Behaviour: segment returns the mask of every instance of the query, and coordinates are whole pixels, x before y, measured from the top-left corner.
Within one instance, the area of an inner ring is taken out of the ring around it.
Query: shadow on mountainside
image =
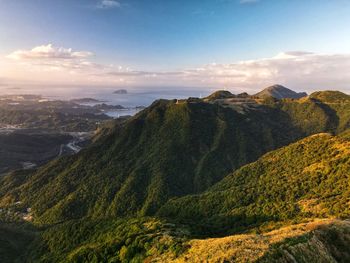
[[[336,111],[333,109],[328,105],[317,99],[314,98],[310,99],[319,105],[319,107],[331,118],[328,118],[326,125],[326,131],[331,133],[334,134],[336,133],[339,125],[339,118]]]

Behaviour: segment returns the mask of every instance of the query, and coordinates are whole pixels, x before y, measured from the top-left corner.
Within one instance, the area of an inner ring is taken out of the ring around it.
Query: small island
[[[128,94],[128,91],[125,89],[121,89],[114,91],[113,94]]]

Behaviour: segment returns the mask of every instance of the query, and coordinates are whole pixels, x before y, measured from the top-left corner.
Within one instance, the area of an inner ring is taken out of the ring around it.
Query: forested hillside
[[[301,239],[296,235],[283,235],[276,239],[269,239],[269,231],[290,225],[312,221],[316,218],[348,218],[350,212],[348,204],[350,197],[348,184],[350,174],[349,107],[350,103],[349,96],[336,92],[319,92],[305,98],[277,100],[273,98],[255,99],[251,97],[214,94],[210,99],[160,100],[127,121],[119,123],[100,134],[90,146],[74,156],[60,158],[34,171],[16,172],[0,177],[0,213],[2,221],[22,222],[24,218],[32,222],[18,229],[15,224],[8,231],[17,235],[18,231],[27,233],[27,237],[17,245],[11,237],[3,240],[10,248],[5,255],[11,263],[17,248],[23,252],[28,262],[128,262],[180,260],[197,253],[208,237],[219,238],[215,242],[227,244],[223,236],[234,235],[227,240],[238,240],[241,234],[253,234],[247,238],[253,242],[260,240],[256,233],[263,233],[267,235],[264,249],[249,261],[274,259],[284,261],[277,248],[292,247],[302,241],[309,242],[309,231],[300,231],[307,236]],[[346,238],[332,249],[341,249],[344,244],[349,244],[347,237],[348,226],[345,222],[337,231]],[[324,241],[326,245],[334,239],[329,231]],[[231,252],[227,251],[223,259],[232,260]],[[312,249],[312,243],[303,250]],[[328,251],[322,258],[330,257]],[[196,238],[204,240],[197,243]],[[244,261],[245,257],[236,255]],[[244,246],[237,253],[244,251]]]
[[[326,134],[317,134],[267,154],[257,161],[245,166],[228,176],[201,195],[189,196],[171,200],[162,207],[156,218],[152,218],[95,220],[88,219],[68,221],[44,228],[28,248],[27,253],[28,262],[141,262],[145,260],[151,262],[201,262],[208,259],[212,262],[221,262],[225,260],[231,262],[289,262],[289,255],[301,262],[345,262],[350,257],[346,248],[350,245],[350,229],[348,221],[319,220],[314,218],[349,218],[349,210],[348,201],[350,197],[347,187],[350,174],[350,141]]]
[[[209,189],[205,193],[171,200],[160,210],[159,214],[169,218],[176,218],[183,222],[189,223],[195,226],[200,233],[217,234],[240,231],[247,228],[260,226],[269,222],[291,221],[289,220],[299,221],[307,218],[328,217],[347,218],[350,214],[348,203],[350,199],[350,193],[348,188],[350,173],[350,141],[326,134],[317,134],[275,151],[269,152],[256,162],[244,166]]]
[[[348,115],[343,114],[348,106],[347,100],[332,111],[325,110],[326,105],[312,99],[300,100],[267,100],[250,108],[237,109],[234,105],[229,107],[220,104],[197,101],[173,101],[159,100],[123,125],[117,125],[112,132],[102,137],[88,149],[75,156],[55,161],[37,171],[21,186],[5,194],[1,200],[2,206],[20,201],[24,206],[33,208],[35,221],[43,223],[52,223],[74,218],[91,217],[110,217],[130,215],[153,215],[169,198],[201,192],[222,179],[225,175],[258,158],[264,153],[290,143],[308,135],[320,132],[335,132],[344,130],[349,124]]]

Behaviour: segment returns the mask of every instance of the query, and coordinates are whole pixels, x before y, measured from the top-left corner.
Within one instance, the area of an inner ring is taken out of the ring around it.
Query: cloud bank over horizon
[[[35,47],[31,49],[14,51],[7,55],[0,63],[6,65],[8,70],[0,77],[16,81],[25,80],[33,82],[60,85],[86,85],[143,86],[172,86],[209,87],[218,89],[225,88],[240,91],[247,91],[253,93],[268,85],[278,83],[299,91],[308,91],[328,89],[338,89],[346,92],[350,91],[346,84],[350,82],[350,54],[326,54],[301,51],[294,51],[282,52],[272,57],[250,60],[246,60],[229,63],[213,63],[192,68],[187,68],[171,71],[150,71],[142,69],[133,69],[124,65],[107,65],[97,62],[98,54],[95,56],[94,52],[86,51],[76,51],[71,48],[57,47],[50,44]],[[27,84],[23,81],[22,85]]]

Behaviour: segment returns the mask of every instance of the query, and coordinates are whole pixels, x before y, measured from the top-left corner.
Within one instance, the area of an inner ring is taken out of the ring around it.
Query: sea
[[[75,87],[67,87],[51,86],[46,88],[42,86],[38,87],[2,89],[2,94],[25,94],[40,95],[44,98],[51,100],[67,100],[85,98],[90,98],[98,100],[99,102],[87,104],[93,106],[94,104],[105,103],[111,105],[121,105],[126,109],[109,111],[105,114],[115,118],[128,115],[134,115],[142,109],[142,107],[146,107],[152,104],[155,100],[162,99],[185,99],[191,97],[204,97],[210,94],[213,90],[209,88],[174,87],[158,88],[147,87],[143,88],[137,88],[93,87],[83,87],[79,86]],[[121,89],[127,90],[127,94],[115,94],[114,92]]]

